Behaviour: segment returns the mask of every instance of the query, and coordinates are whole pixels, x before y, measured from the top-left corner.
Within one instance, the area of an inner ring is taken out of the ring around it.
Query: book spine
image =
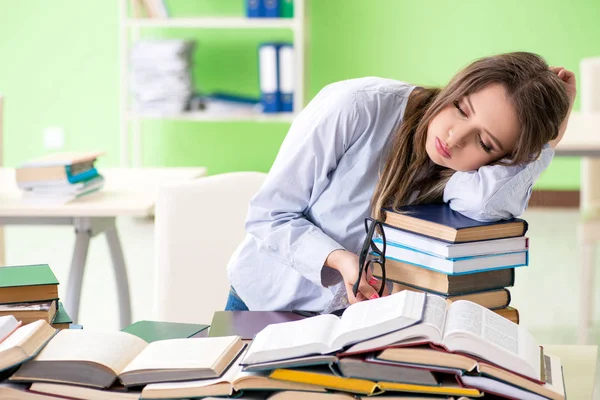
[[[280,13],[280,4],[279,0],[263,0],[264,2],[264,16],[268,18],[278,18]]]
[[[248,18],[256,18],[264,16],[263,4],[262,0],[246,0],[246,14]]]
[[[280,3],[280,17],[283,18],[293,18],[294,16],[294,0],[281,0]]]

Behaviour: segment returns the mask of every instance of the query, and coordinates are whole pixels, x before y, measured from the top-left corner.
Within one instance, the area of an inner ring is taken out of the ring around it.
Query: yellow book
[[[452,383],[453,378],[449,378],[449,380],[444,382],[439,386],[431,386],[389,382],[379,382],[377,383],[382,390],[386,392],[404,392],[426,394],[431,394],[451,396],[483,397],[483,393],[476,389],[462,387],[457,384],[455,379]]]
[[[270,379],[314,385],[318,385],[327,389],[356,393],[370,396],[387,392],[405,392],[454,396],[482,397],[483,393],[476,389],[460,387],[457,382],[450,377],[439,386],[419,385],[389,382],[375,382],[368,380],[353,378],[340,377],[331,373],[314,370],[288,369],[276,369],[269,376]]]
[[[275,369],[269,376],[270,379],[321,386],[327,389],[345,391],[359,394],[372,395],[383,393],[380,387],[374,382],[367,380],[352,378],[348,378],[336,376],[330,373],[316,372],[306,370],[292,369]]]

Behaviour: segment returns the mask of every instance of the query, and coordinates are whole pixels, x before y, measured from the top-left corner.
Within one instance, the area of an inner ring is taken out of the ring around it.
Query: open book
[[[323,387],[298,383],[273,380],[268,378],[268,372],[244,372],[238,361],[230,366],[226,372],[219,378],[197,380],[181,382],[158,383],[146,385],[141,393],[141,398],[150,400],[151,399],[199,398],[209,396],[231,396],[235,393],[241,393],[245,391],[265,390],[272,391],[290,390],[301,391],[308,395],[306,392],[323,392],[327,391]]]
[[[297,321],[269,325],[256,335],[242,364],[247,365],[287,359],[314,354],[326,354],[336,352],[352,344],[407,327],[414,324],[422,319],[425,297],[423,293],[403,291],[389,296],[353,304],[346,309],[341,317],[330,314],[313,317]]]
[[[423,321],[410,327],[359,343],[346,350],[345,355],[362,353],[391,346],[430,343],[444,348],[449,351],[471,355],[526,377],[542,384],[544,376],[542,365],[542,350],[533,337],[526,329],[473,302],[462,300],[450,303],[441,297],[428,294],[425,307]]]
[[[13,315],[8,315],[4,316],[0,316],[0,343],[14,332],[21,324]]]
[[[219,377],[244,347],[240,337],[235,336],[215,338],[171,339],[148,343],[136,336],[125,332],[98,332],[82,330],[62,330],[53,338],[35,358],[21,366],[11,377],[11,381],[64,383],[103,388],[109,388],[118,377],[125,386],[140,386],[148,383],[210,378]]]
[[[44,320],[37,321],[20,327],[13,332],[4,340],[0,344],[0,372],[16,366],[35,356],[40,350],[55,334],[57,330],[51,326]],[[14,326],[13,322],[10,326]]]
[[[551,400],[565,400],[565,393],[562,378],[562,367],[558,358],[544,354],[545,384],[540,384],[492,364],[478,361],[469,356],[444,351],[440,349],[435,349],[430,346],[412,346],[388,348],[382,351],[374,357],[378,362],[388,363],[396,367],[410,367],[419,369],[424,368],[431,371],[456,374],[458,379],[467,386],[476,388],[489,394],[507,395],[513,391],[509,386],[527,391]],[[495,382],[493,392],[488,385],[490,381]],[[511,398],[526,399],[523,395],[518,396],[507,396]]]

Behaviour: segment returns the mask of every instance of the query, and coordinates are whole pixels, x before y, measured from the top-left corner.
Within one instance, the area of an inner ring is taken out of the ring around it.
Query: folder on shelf
[[[246,0],[246,14],[248,18],[253,18],[262,17],[264,14],[263,4],[263,0]]]
[[[278,0],[262,0],[264,3],[264,17],[273,18],[278,18],[280,15],[280,1]]]
[[[259,80],[261,96],[261,103],[263,107],[263,112],[268,113],[280,112],[280,96],[278,84],[278,55],[277,44],[273,43],[264,43],[259,46]]]
[[[280,0],[280,17],[283,18],[293,18],[294,16],[294,0]]]
[[[294,75],[293,71],[294,63],[294,49],[292,43],[284,43],[278,46],[278,64],[279,86],[280,95],[281,111],[286,112],[293,112],[294,84]]]

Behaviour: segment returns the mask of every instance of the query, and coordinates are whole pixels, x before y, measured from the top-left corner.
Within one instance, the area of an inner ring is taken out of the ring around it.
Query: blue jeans
[[[236,292],[234,288],[230,286],[230,290],[225,309],[225,311],[250,311],[246,305]]]

